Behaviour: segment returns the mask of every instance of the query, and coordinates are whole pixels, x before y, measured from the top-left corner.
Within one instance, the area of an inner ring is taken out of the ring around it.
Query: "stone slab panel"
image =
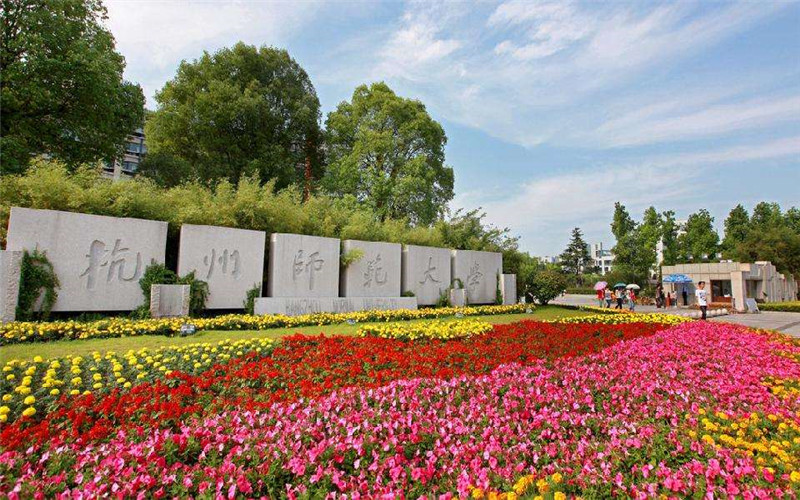
[[[346,268],[341,270],[340,289],[342,297],[399,297],[401,293],[401,261],[402,245],[393,243],[360,241],[356,240],[343,240],[342,249],[345,254],[354,250],[362,250],[363,256],[357,261],[352,263]]]
[[[449,301],[451,306],[456,307],[462,307],[466,306],[466,290],[462,289],[450,289],[449,294]]]
[[[339,297],[340,243],[339,239],[303,235],[280,233],[273,233],[270,238],[270,256],[268,278],[268,297]]]
[[[197,278],[207,282],[209,287],[209,295],[206,305],[206,309],[243,309],[247,291],[257,286],[261,295],[266,241],[266,232],[224,227],[186,224],[181,227],[178,263],[178,275],[183,276],[194,271]]]
[[[516,274],[501,274],[501,289],[503,297],[503,305],[511,305],[516,304],[518,300],[517,295],[517,291]]]
[[[502,253],[462,250],[452,250],[453,280],[459,279],[467,291],[467,304],[488,304],[495,303],[499,276],[502,271]]]
[[[151,288],[150,313],[153,318],[174,317],[184,317],[189,315],[189,311],[191,294],[191,285],[176,285],[154,284]]]
[[[336,313],[342,313],[359,311],[382,310],[417,309],[417,302],[415,297],[280,297],[268,297],[255,299],[254,311],[256,315],[275,314],[293,316],[325,312]]]
[[[117,311],[132,310],[141,305],[144,299],[138,281],[150,263],[164,263],[167,232],[167,222],[128,218],[121,218],[57,211],[12,207],[7,240],[7,250],[44,250],[60,282],[60,287],[53,311]]]
[[[21,267],[22,252],[18,251],[0,251],[0,324],[14,321],[15,317],[19,291]]]
[[[411,245],[405,245],[402,254],[402,293],[413,292],[419,305],[432,305],[436,304],[442,293],[448,289],[451,283],[451,249]]]

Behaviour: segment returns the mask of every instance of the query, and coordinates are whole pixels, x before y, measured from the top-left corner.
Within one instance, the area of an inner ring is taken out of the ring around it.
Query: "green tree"
[[[731,255],[738,245],[745,241],[748,235],[750,227],[750,217],[744,206],[739,204],[730,211],[724,223],[724,227],[725,231],[722,246],[723,252],[727,258]]]
[[[616,202],[614,208],[614,213],[611,228],[612,232],[616,239],[618,241],[622,239],[636,228],[636,223],[631,217],[624,205],[619,202]]]
[[[782,226],[785,222],[778,203],[760,202],[754,208],[752,216],[750,221],[753,227],[759,229],[773,228]]]
[[[137,170],[137,176],[151,179],[158,185],[162,187],[174,187],[190,180],[195,180],[195,173],[191,164],[185,160],[165,152],[148,152],[139,164]]]
[[[644,213],[642,222],[639,227],[641,234],[642,241],[649,247],[655,249],[658,243],[662,238],[663,234],[662,227],[663,222],[661,216],[652,205]]]
[[[355,90],[350,102],[343,102],[327,116],[326,126],[328,169],[323,180],[324,190],[335,196],[351,195],[372,209],[381,220],[388,218],[408,218],[411,222],[426,225],[435,221],[445,213],[447,204],[453,197],[454,170],[444,164],[446,136],[440,124],[432,119],[422,102],[397,96],[384,82],[362,85]]]
[[[563,293],[567,286],[567,281],[565,276],[562,272],[552,269],[544,269],[533,273],[526,289],[528,294],[536,299],[540,304],[545,305]]]
[[[714,259],[719,249],[719,237],[713,226],[714,218],[706,209],[702,209],[695,213],[691,214],[687,221],[684,234],[679,237],[680,257],[681,261],[686,262],[707,262]]]
[[[2,0],[2,43],[0,47],[0,149],[2,153],[1,174],[24,172],[32,155],[46,154],[59,158],[71,166],[81,163],[114,158],[121,154],[126,136],[143,123],[144,97],[139,85],[123,81],[124,58],[116,52],[114,39],[102,23],[106,16],[106,9],[99,0]]]
[[[459,209],[447,220],[436,221],[435,228],[441,236],[443,245],[452,248],[475,250],[495,251],[503,253],[503,272],[517,274],[523,258],[518,249],[518,237],[510,237],[510,230],[506,228],[499,228],[484,222],[485,214],[480,208],[467,211]]]
[[[669,210],[662,213],[662,234],[663,256],[662,265],[673,265],[677,263],[678,259],[678,226],[675,219],[674,211]]]
[[[655,245],[651,243],[653,235],[649,227],[644,231],[630,216],[626,208],[618,201],[615,205],[615,210],[611,227],[616,239],[616,243],[613,249],[614,257],[614,263],[613,268],[618,274],[627,276],[626,282],[645,285],[650,276],[651,272],[656,260],[656,254]]]
[[[583,285],[582,275],[596,272],[596,267],[593,262],[591,255],[590,248],[583,238],[580,228],[575,227],[572,231],[571,240],[567,247],[559,257],[561,267],[567,273],[575,277],[576,283],[579,287]]]
[[[795,233],[800,234],[800,209],[795,207],[791,207],[784,215],[786,225],[794,231]]]
[[[257,48],[240,42],[231,48],[224,48],[213,54],[206,53],[194,62],[182,62],[176,74],[155,96],[159,108],[148,117],[145,130],[149,153],[168,154],[192,167],[192,176],[203,181],[226,179],[235,184],[243,177],[255,175],[263,181],[274,179],[278,189],[294,184],[301,185],[319,178],[323,168],[320,154],[319,101],[308,75],[286,51],[268,47]]]

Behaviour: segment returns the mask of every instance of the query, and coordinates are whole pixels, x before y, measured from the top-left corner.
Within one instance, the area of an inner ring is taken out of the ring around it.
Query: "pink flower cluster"
[[[800,424],[800,397],[776,397],[762,382],[765,378],[800,379],[799,346],[776,344],[767,337],[732,325],[698,322],[679,325],[651,336],[619,343],[591,355],[523,365],[502,365],[487,375],[437,379],[406,379],[373,389],[353,387],[311,400],[276,404],[266,411],[233,411],[184,423],[175,428],[122,430],[107,442],[92,445],[58,444],[0,453],[0,490],[13,498],[44,497],[148,496],[285,497],[318,496],[451,498],[469,496],[473,488],[506,490],[522,475],[546,476],[558,472],[564,477],[563,492],[582,496],[685,497],[697,494],[751,498],[797,497],[799,484],[792,482],[789,470],[766,471],[753,457],[720,444],[710,445],[692,434],[702,409],[731,415],[770,414]]]

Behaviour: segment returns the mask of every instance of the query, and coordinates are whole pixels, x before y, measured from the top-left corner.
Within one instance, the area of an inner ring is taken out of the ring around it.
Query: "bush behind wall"
[[[353,197],[334,198],[324,195],[313,195],[304,204],[299,188],[293,187],[277,191],[273,182],[262,183],[252,178],[243,178],[236,187],[224,180],[211,187],[195,181],[172,188],[161,188],[148,179],[136,178],[122,182],[112,182],[99,176],[99,166],[85,165],[70,173],[63,163],[37,157],[25,174],[0,177],[0,244],[5,249],[10,206],[58,210],[119,217],[131,217],[169,222],[168,267],[176,261],[177,239],[182,224],[213,225],[274,232],[296,233],[318,236],[504,252],[504,272],[516,273],[520,258],[515,239],[508,237],[507,232],[482,225],[478,211],[457,214],[449,221],[440,221],[431,226],[413,226],[404,220],[391,219],[380,221]]]

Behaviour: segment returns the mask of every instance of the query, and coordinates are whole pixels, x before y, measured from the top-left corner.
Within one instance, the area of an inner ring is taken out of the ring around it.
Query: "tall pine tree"
[[[575,227],[572,231],[572,235],[571,240],[567,247],[560,256],[560,263],[563,270],[569,274],[574,275],[579,286],[583,285],[582,275],[596,271],[596,267],[591,256],[590,248],[583,238],[580,228]]]

